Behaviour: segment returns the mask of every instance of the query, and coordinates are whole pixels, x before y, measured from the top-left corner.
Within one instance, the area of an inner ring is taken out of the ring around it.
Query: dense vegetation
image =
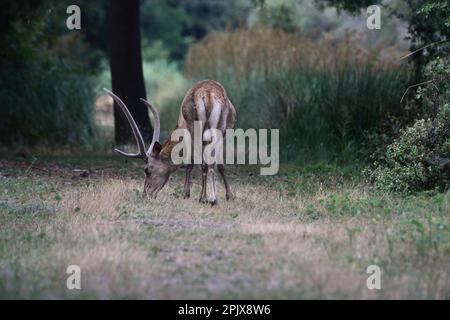
[[[419,158],[405,157],[400,149],[411,150],[409,144],[425,140],[418,132],[412,140],[398,135],[428,129],[446,118],[439,118],[448,103],[448,63],[449,8],[446,2],[395,1],[383,8],[383,28],[379,33],[345,32],[345,20],[351,14],[359,15],[366,1],[233,1],[230,6],[224,1],[215,2],[174,0],[160,1],[142,1],[141,9],[144,76],[148,95],[161,110],[164,129],[170,128],[175,120],[181,98],[190,83],[200,78],[215,78],[224,84],[238,109],[240,126],[281,128],[282,160],[293,161],[312,158],[364,162],[376,161],[367,171],[376,185],[389,190],[418,191],[424,189],[445,189],[447,184],[448,156],[445,133],[439,138],[442,143],[423,145]],[[83,28],[81,32],[68,31],[61,22],[67,17],[65,1],[44,0],[37,2],[26,2],[19,11],[15,2],[6,2],[2,14],[0,93],[3,103],[0,113],[0,138],[2,144],[31,146],[54,145],[89,145],[105,137],[97,134],[105,129],[94,125],[92,105],[101,87],[111,87],[107,59],[109,30],[108,25],[109,1],[76,1],[83,9]],[[398,36],[395,31],[399,28],[399,21],[405,22],[410,34],[409,45],[413,54],[401,60]],[[393,173],[400,166],[408,178]],[[386,12],[392,13],[398,20],[390,19]],[[329,6],[338,8],[339,14]],[[359,22],[364,25],[364,15]]]
[[[449,83],[450,69],[448,62],[442,59],[435,59],[427,65],[426,75],[433,80],[419,89],[416,94],[417,103],[421,102],[423,118],[421,117],[412,124],[401,130],[400,134],[387,148],[385,155],[379,159],[380,165],[376,162],[374,171],[369,171],[371,177],[379,188],[391,191],[411,192],[425,190],[438,190],[443,191],[450,188],[450,87]]]
[[[445,1],[409,1],[404,4],[406,11],[397,11],[395,15],[407,21],[412,53],[404,56],[412,61],[414,68],[414,82],[403,95],[402,100],[408,93],[410,98],[406,103],[408,112],[406,117],[401,117],[397,120],[401,129],[399,133],[388,135],[388,142],[393,137],[393,142],[381,146],[385,151],[378,155],[373,167],[368,169],[369,176],[378,188],[389,191],[398,191],[406,193],[428,190],[435,190],[444,191],[450,189],[450,137],[449,133],[450,123],[449,113],[450,93],[449,81],[450,77],[450,61],[449,57],[450,47],[448,43],[450,35],[450,5]],[[323,0],[353,12],[367,4],[365,0],[336,2],[332,0]]]
[[[346,152],[351,153],[365,141],[365,136],[374,131],[390,116],[402,117],[403,112],[399,100],[408,82],[408,71],[392,58],[381,59],[381,51],[368,51],[361,47],[356,35],[346,34],[343,39],[308,37],[275,29],[254,26],[251,30],[237,30],[233,32],[211,34],[189,51],[185,65],[186,73],[195,79],[210,78],[217,79],[226,86],[234,103],[239,109],[239,126],[246,128],[282,128],[281,135],[282,155],[284,159],[293,160],[316,153],[326,156],[338,154],[344,157]]]
[[[92,104],[93,90],[92,79],[86,69],[81,62],[72,60],[64,53],[82,54],[83,50],[79,45],[76,35],[59,38],[51,32],[51,13],[42,6],[31,4],[22,6],[15,3],[6,3],[1,11],[2,27],[3,31],[0,36],[0,96],[3,104],[0,110],[0,130],[1,142],[5,144],[56,144],[60,145],[67,144],[86,143],[94,131],[92,115]],[[53,42],[58,39],[57,43]]]

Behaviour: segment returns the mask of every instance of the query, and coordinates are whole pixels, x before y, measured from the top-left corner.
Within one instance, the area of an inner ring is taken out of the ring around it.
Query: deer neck
[[[175,146],[180,142],[176,141],[172,141],[171,139],[172,133],[170,133],[166,140],[162,143],[162,148],[160,154],[161,157],[166,159],[170,160],[171,164],[176,168],[177,168],[181,165],[177,164],[174,164],[172,160],[172,151]]]

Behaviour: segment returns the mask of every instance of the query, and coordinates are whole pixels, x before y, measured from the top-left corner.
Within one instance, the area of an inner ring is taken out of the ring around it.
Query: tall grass
[[[375,130],[390,116],[400,116],[403,112],[399,102],[408,80],[408,72],[396,63],[396,58],[383,58],[394,55],[388,51],[370,50],[361,46],[357,35],[349,33],[341,39],[325,36],[318,40],[269,28],[257,27],[250,29],[242,29],[227,33],[223,32],[210,34],[196,46],[189,50],[185,65],[185,72],[189,77],[197,79],[210,78],[220,81],[225,87],[238,112],[238,126],[245,128],[280,128],[283,159],[295,159],[301,152],[314,153],[341,154],[346,151],[353,153],[353,148],[363,141],[365,134]]]
[[[165,137],[169,134],[177,122],[179,113],[179,109],[183,96],[189,87],[189,83],[181,72],[179,67],[176,63],[168,61],[164,58],[152,60],[144,60],[143,65],[143,72],[145,81],[146,93],[147,98],[160,112],[162,136]],[[101,88],[107,87],[111,87],[111,76],[109,68],[106,65],[97,78],[95,92],[102,93]]]
[[[92,116],[93,93],[91,80],[87,75],[60,60],[54,59],[48,61],[26,61],[19,65],[8,63],[2,64],[0,80],[0,96],[2,105],[0,109],[0,142],[4,144],[41,145],[53,145],[74,144],[87,141],[94,131]]]

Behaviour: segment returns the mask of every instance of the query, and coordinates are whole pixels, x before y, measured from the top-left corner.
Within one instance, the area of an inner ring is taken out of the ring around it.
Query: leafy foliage
[[[94,133],[90,110],[93,96],[91,81],[88,73],[81,62],[77,62],[62,52],[67,52],[62,48],[71,48],[71,38],[56,42],[56,38],[47,34],[50,12],[44,9],[43,4],[52,4],[52,1],[42,1],[40,5],[25,5],[18,10],[10,1],[5,4],[4,18],[2,28],[7,31],[0,36],[1,53],[0,70],[0,96],[2,100],[2,107],[0,111],[0,141],[5,144],[17,143],[30,145],[38,143],[60,144],[73,143],[84,141]]]
[[[444,190],[450,187],[450,86],[448,82],[450,75],[450,66],[441,58],[429,64],[426,75],[434,77],[432,82],[418,89],[416,99],[420,100],[426,110],[425,114],[431,115],[431,117],[419,119],[412,125],[402,130],[399,137],[391,144],[387,148],[385,155],[381,160],[381,164],[375,163],[376,168],[368,172],[375,183],[380,189],[391,191],[410,192],[435,189]]]
[[[183,60],[190,44],[202,38],[209,32],[215,30],[221,30],[228,26],[231,27],[237,26],[240,22],[244,22],[249,9],[249,4],[245,1],[235,1],[219,0],[215,1],[205,0],[145,0],[141,6],[141,13],[142,36],[144,41],[144,45],[152,47],[157,43],[168,50],[170,59],[179,62]]]
[[[371,5],[378,4],[382,1],[375,2],[371,0],[343,0],[345,1],[339,0],[316,0],[316,2],[320,7],[324,8],[325,6],[326,5],[335,7],[339,10],[347,10],[348,12],[355,13],[359,12],[362,8],[366,8]]]

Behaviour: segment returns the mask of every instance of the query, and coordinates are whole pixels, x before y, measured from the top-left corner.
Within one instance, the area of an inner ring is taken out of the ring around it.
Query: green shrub
[[[430,64],[426,74],[433,79],[428,85],[421,88],[417,91],[416,98],[420,100],[423,111],[432,117],[417,120],[414,124],[402,130],[398,138],[388,146],[384,157],[374,164],[375,169],[367,170],[375,185],[382,190],[404,192],[413,192],[427,190],[444,190],[450,188],[450,87],[448,80],[450,73],[450,65],[443,60],[437,59]]]
[[[0,74],[0,96],[3,104],[0,110],[0,143],[9,144],[17,143],[26,145],[45,144],[71,144],[85,141],[93,134],[92,107],[93,99],[92,84],[90,78],[80,71],[61,61],[54,59],[44,61],[26,61],[20,66],[3,64]]]

